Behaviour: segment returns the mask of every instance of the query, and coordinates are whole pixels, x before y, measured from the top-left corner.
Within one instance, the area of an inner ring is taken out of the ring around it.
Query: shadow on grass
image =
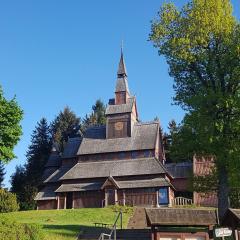
[[[53,225],[43,225],[43,229],[52,234],[60,235],[64,237],[73,238],[73,239],[77,237],[79,235],[86,234],[84,233],[90,234],[88,233],[99,234],[99,236],[101,232],[107,232],[110,230],[108,229],[91,226],[77,225],[57,225],[51,224]]]

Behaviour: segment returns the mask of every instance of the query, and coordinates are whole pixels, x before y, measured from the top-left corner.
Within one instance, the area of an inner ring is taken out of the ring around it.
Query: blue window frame
[[[144,153],[144,157],[150,157],[150,151],[149,150],[145,150]]]
[[[120,160],[121,159],[124,159],[125,157],[125,153],[123,152],[122,151],[119,155]]]
[[[168,188],[160,188],[159,191],[159,199],[158,197],[159,201],[159,205],[165,205],[169,204]]]
[[[137,152],[133,152],[132,151],[131,156],[133,159],[136,158],[137,158]]]

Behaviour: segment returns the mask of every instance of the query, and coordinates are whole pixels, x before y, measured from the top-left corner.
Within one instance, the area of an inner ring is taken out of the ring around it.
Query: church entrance
[[[113,189],[107,189],[106,192],[107,190],[108,205],[115,205],[115,190]]]
[[[66,196],[66,208],[68,209],[72,209],[73,205],[73,193],[72,192],[68,192]]]

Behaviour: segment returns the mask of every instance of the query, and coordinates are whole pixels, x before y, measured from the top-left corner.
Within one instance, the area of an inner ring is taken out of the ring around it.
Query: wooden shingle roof
[[[86,162],[81,162],[77,164],[62,176],[60,180],[74,179],[95,178],[101,178],[110,176],[110,175],[114,177],[119,176],[129,176],[140,175],[157,174],[161,174],[166,172],[162,165],[157,159],[153,158],[143,158],[141,159],[118,160],[110,161]]]
[[[62,166],[51,174],[51,175],[44,180],[44,183],[51,183],[58,182],[61,177],[68,171],[70,170],[72,166],[68,166],[68,165],[66,166]]]
[[[117,181],[117,183],[120,189],[126,189],[137,188],[160,187],[167,187],[172,185],[164,178],[154,178],[152,179],[145,179],[139,180]]]
[[[57,186],[55,185],[49,185],[47,186],[46,186],[38,192],[38,193],[34,199],[35,200],[55,200],[56,198],[56,193],[54,191],[56,190]]]
[[[190,162],[184,162],[180,163],[169,163],[164,165],[164,166],[170,175],[174,178],[188,178],[193,172],[193,164]]]
[[[85,183],[66,184],[62,184],[55,192],[79,192],[93,190],[100,190],[103,183],[104,182],[87,182]]]
[[[159,130],[159,122],[150,122],[148,123],[136,123],[133,128],[132,136],[127,138],[101,139],[100,137],[96,138],[92,136],[84,136],[78,151],[78,155],[103,153],[128,151],[154,149],[156,142],[157,134]],[[96,133],[98,128],[95,128]]]
[[[148,208],[150,209],[146,209],[146,212],[149,225],[154,226],[160,225],[185,226],[208,226],[217,224],[217,219],[215,210],[192,209],[180,208]]]
[[[106,115],[109,115],[121,113],[131,113],[132,111],[133,106],[135,102],[135,97],[131,97],[127,100],[129,101],[125,104],[112,105],[108,105],[106,109]]]
[[[65,147],[64,148],[63,155],[62,153],[62,158],[70,158],[75,157],[80,145],[82,139],[80,137],[76,137],[74,138],[69,138],[69,139]]]

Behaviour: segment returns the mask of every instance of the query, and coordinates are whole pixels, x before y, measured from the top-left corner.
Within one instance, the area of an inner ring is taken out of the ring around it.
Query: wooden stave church
[[[82,137],[69,138],[62,154],[59,153],[58,147],[54,144],[49,158],[45,168],[42,187],[35,198],[37,202],[37,209],[58,209],[90,207],[102,207],[115,204],[123,205],[142,206],[170,206],[175,196],[189,196],[188,187],[188,176],[192,173],[193,163],[165,164],[165,157],[161,129],[159,121],[147,122],[145,123],[139,122],[137,108],[136,97],[130,95],[128,84],[127,73],[122,51],[119,63],[115,93],[115,99],[110,99],[106,111],[106,115],[107,121],[105,126],[96,126],[88,128]]]

